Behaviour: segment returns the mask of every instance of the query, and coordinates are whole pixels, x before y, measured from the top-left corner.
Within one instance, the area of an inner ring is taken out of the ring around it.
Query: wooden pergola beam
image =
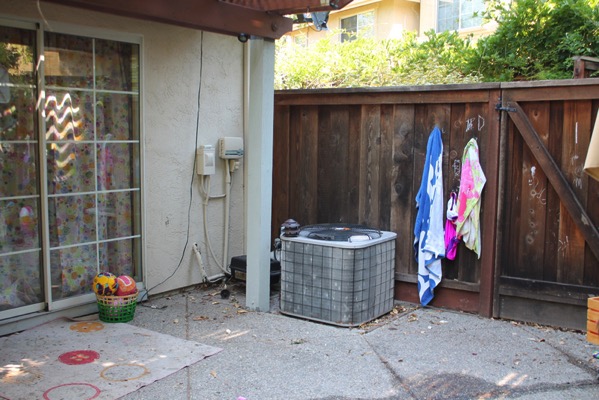
[[[277,39],[286,33],[292,30],[292,20],[275,13],[270,13],[216,0],[42,0],[47,2],[139,19],[148,20],[229,35],[237,36],[243,34],[271,39]]]

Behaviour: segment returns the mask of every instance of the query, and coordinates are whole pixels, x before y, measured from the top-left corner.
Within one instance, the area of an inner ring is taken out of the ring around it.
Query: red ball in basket
[[[131,277],[127,275],[120,275],[117,279],[118,287],[116,291],[116,296],[125,296],[133,294],[137,292],[136,284],[135,280]]]

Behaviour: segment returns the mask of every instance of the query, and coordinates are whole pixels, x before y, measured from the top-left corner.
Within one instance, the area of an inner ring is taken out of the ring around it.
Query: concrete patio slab
[[[575,398],[582,400],[599,399],[599,383],[596,379],[599,363],[592,355],[599,347],[586,342],[583,333],[479,317],[475,315],[431,308],[421,308],[415,304],[398,303],[393,313],[357,328],[345,328],[282,315],[278,311],[278,292],[272,291],[270,313],[245,311],[244,285],[236,284],[227,286],[231,296],[221,299],[220,286],[202,287],[177,294],[156,298],[139,305],[133,324],[149,329],[225,349],[218,354],[123,398],[127,400],[150,399],[154,400],[203,399],[227,400],[312,399],[342,400],[353,399],[504,399],[518,398],[530,400]]]

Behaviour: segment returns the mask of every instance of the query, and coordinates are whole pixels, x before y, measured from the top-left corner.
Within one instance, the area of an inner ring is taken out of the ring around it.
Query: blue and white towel
[[[418,288],[420,301],[423,306],[427,305],[434,297],[434,288],[440,283],[442,276],[441,260],[445,255],[444,231],[443,220],[444,216],[443,209],[444,205],[443,192],[442,162],[443,150],[441,132],[436,126],[431,133],[428,140],[426,157],[421,184],[416,199],[417,215],[414,230],[414,245],[415,253],[418,263]]]

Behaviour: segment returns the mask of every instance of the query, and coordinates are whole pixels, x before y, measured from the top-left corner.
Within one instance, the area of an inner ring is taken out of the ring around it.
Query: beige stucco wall
[[[416,31],[421,38],[425,38],[424,33],[430,30],[436,30],[437,22],[437,0],[355,0],[342,10],[331,12],[328,23],[329,31],[317,31],[311,26],[289,33],[288,38],[297,35],[306,35],[309,46],[328,35],[334,35],[334,40],[339,40],[340,34],[335,34],[340,28],[340,20],[360,13],[364,13],[373,10],[375,14],[375,36],[380,39],[389,39],[400,38],[402,33],[406,31]],[[459,34],[464,37],[471,35],[475,39],[492,33],[498,26],[494,23],[487,23],[481,27],[477,27],[460,30]]]
[[[400,38],[403,32],[408,31],[419,31],[419,2],[411,0],[355,0],[342,10],[330,12],[328,24],[329,31],[316,31],[312,26],[304,28],[290,34],[289,36],[300,34],[307,36],[308,44],[311,44],[329,35],[333,35],[334,40],[340,40],[340,36],[338,33],[341,27],[341,19],[343,19],[358,14],[374,11],[375,17],[375,37],[381,39],[393,39]]]
[[[436,30],[437,12],[437,4],[438,0],[421,0],[420,5],[420,9],[421,15],[420,22],[419,35],[424,37],[424,33],[430,30]]]
[[[205,33],[198,31],[161,24],[116,17],[39,2],[32,0],[0,0],[0,15],[22,17],[46,22],[51,30],[54,23],[68,23],[81,28],[81,33],[97,30],[113,33],[120,32],[141,37],[143,41],[142,62],[142,129],[144,209],[144,247],[143,262],[146,286],[151,288],[169,277],[177,267],[187,239],[188,214],[190,187],[193,171],[200,71],[202,75],[198,136],[198,144],[209,144],[216,147],[218,138],[224,136],[243,136],[243,45],[235,38],[217,34]],[[200,282],[200,274],[190,246],[198,242],[210,275],[220,272],[212,258],[207,256],[203,227],[199,181],[195,174],[192,188],[193,198],[189,220],[191,225],[188,245],[180,267],[174,276],[152,291],[151,294],[188,286]],[[231,201],[230,255],[244,254],[243,161],[241,169],[234,174]],[[212,200],[209,205],[207,221],[213,247],[218,259],[222,261],[224,214],[224,200]],[[216,175],[212,176],[212,195],[224,193],[224,166],[218,159]]]
[[[418,31],[419,21],[419,15],[418,4],[414,2],[406,0],[386,0],[376,4],[374,9],[375,11],[376,37],[380,39],[396,39],[401,38],[402,34],[407,31]],[[362,7],[367,11],[368,6]]]

